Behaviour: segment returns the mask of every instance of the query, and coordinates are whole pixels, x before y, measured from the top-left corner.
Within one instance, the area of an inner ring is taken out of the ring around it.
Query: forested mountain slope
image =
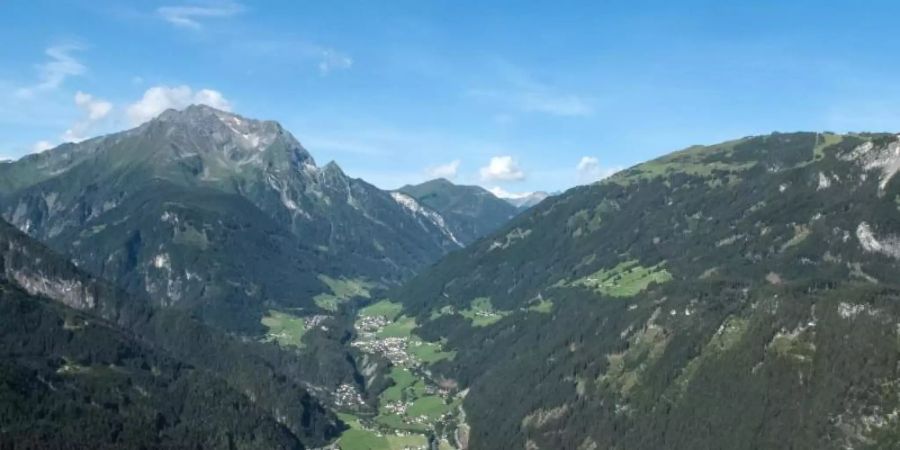
[[[414,332],[456,354],[431,366],[432,372],[469,389],[463,404],[471,431],[471,448],[581,448],[893,448],[900,444],[900,186],[900,141],[892,134],[776,133],[681,151],[632,168],[598,184],[575,188],[528,211],[494,234],[448,257],[392,294],[419,326]]]
[[[495,196],[490,192],[478,186],[456,185],[445,179],[441,178],[414,185],[403,186],[398,191],[413,198],[423,205],[435,211],[441,215],[458,240],[467,245],[481,237],[501,227],[519,212],[518,208]]]
[[[173,311],[156,311],[145,296],[128,294],[89,275],[8,224],[0,220],[0,362],[0,441],[27,447],[191,447],[300,448],[325,444],[340,431],[336,418],[308,393],[297,371],[298,364],[272,346],[243,342],[211,329],[196,320]]]

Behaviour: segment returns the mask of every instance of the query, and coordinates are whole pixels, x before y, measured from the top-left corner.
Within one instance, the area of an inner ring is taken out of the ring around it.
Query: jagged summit
[[[60,250],[76,253],[80,266],[159,299],[162,304],[201,308],[200,316],[230,330],[254,331],[268,305],[316,307],[314,298],[330,289],[320,279],[357,278],[391,285],[409,278],[420,268],[461,246],[442,220],[426,220],[371,184],[349,177],[333,161],[320,169],[302,145],[276,122],[256,120],[202,105],[193,105],[181,110],[168,110],[137,128],[76,144],[67,144],[39,156],[0,166],[0,215],[20,229]]]
[[[143,133],[161,134],[165,138],[174,141],[172,147],[185,151],[189,154],[194,152],[224,155],[228,160],[242,165],[261,160],[259,153],[270,151],[284,153],[289,156],[288,161],[308,165],[315,165],[314,161],[298,140],[275,121],[250,119],[234,113],[224,111],[205,105],[192,105],[182,110],[168,109],[152,120],[144,128]]]

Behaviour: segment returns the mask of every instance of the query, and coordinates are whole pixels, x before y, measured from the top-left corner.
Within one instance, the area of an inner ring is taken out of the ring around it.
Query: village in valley
[[[415,319],[401,314],[402,306],[385,299],[359,310],[354,326],[357,338],[351,344],[364,354],[381,356],[391,363],[390,374],[393,384],[378,395],[376,415],[364,414],[363,399],[354,386],[344,384],[337,392],[336,405],[344,410],[339,416],[350,426],[337,443],[342,450],[375,449],[444,449],[465,448],[468,432],[461,404],[466,392],[458,390],[455,381],[434,378],[427,366],[438,361],[455,357],[455,352],[444,351],[440,342],[427,342],[411,333],[416,326]]]

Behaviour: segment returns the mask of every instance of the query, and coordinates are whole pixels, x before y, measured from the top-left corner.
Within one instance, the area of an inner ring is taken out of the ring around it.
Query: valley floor
[[[380,356],[390,360],[392,367],[389,375],[394,384],[382,392],[377,399],[377,415],[367,414],[350,404],[345,405],[346,411],[341,412],[341,419],[351,427],[340,436],[337,444],[342,450],[428,448],[451,449],[461,448],[456,430],[465,428],[461,405],[466,391],[459,392],[454,381],[433,378],[428,365],[440,360],[454,357],[455,353],[443,351],[440,343],[425,342],[411,333],[416,324],[414,319],[400,314],[402,305],[383,300],[359,310],[355,324],[357,337],[351,344],[364,353]]]

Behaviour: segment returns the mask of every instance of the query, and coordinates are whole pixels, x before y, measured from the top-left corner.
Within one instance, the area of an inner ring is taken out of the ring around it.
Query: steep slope
[[[155,446],[182,441],[207,446],[222,446],[228,438],[243,446],[268,448],[323,445],[340,431],[336,419],[305,390],[298,362],[269,345],[243,342],[211,329],[181,313],[155,310],[143,295],[129,295],[85,273],[7,223],[0,220],[0,306],[3,325],[0,340],[4,404],[1,438],[49,446],[68,441],[100,446],[133,443]],[[234,433],[233,437],[219,432],[224,430]]]
[[[502,226],[518,213],[518,209],[507,202],[498,198],[486,190],[478,186],[468,186],[456,185],[445,179],[436,179],[416,185],[408,185],[401,187],[398,191],[413,198],[421,204],[435,211],[442,216],[448,227],[459,241],[467,245]]]
[[[315,302],[316,295],[334,295],[335,286],[380,286],[401,282],[451,249],[460,248],[450,232],[421,209],[357,179],[346,176],[334,162],[320,168],[298,142],[275,122],[252,120],[203,106],[192,106],[182,111],[171,110],[135,129],[61,147],[0,166],[0,210],[5,219],[59,251],[69,254],[81,267],[126,286],[131,292],[149,292],[159,303],[197,310],[204,319],[228,329],[249,333],[263,333],[260,319],[269,308],[334,308],[334,302]]]
[[[846,135],[797,133],[746,138],[709,147],[694,147],[635,167],[598,184],[576,188],[537,206],[491,236],[447,258],[392,294],[419,326],[414,332],[456,354],[431,366],[431,371],[468,389],[463,408],[471,430],[471,448],[895,448],[900,440],[898,417],[900,407],[900,185],[895,174],[900,166],[900,140],[891,134]]]
[[[44,299],[32,296],[8,283],[0,282],[0,415],[0,445],[11,448],[117,448],[166,447],[219,448],[233,446],[244,448],[303,448],[302,443],[284,426],[256,406],[250,399],[204,371],[177,361],[98,319]]]

